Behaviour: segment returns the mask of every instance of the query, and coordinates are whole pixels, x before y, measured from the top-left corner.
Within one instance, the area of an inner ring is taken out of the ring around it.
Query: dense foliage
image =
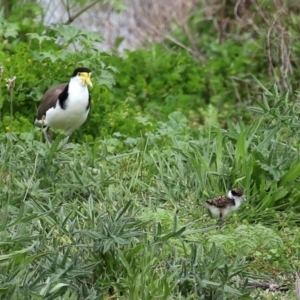
[[[298,13],[287,5],[281,8],[292,17],[283,16],[273,2],[265,1],[257,6],[244,7],[242,12],[230,1],[223,1],[223,15],[216,15],[214,21],[199,21],[203,16],[202,8],[189,19],[190,34],[194,35],[194,44],[179,28],[172,34],[179,40],[176,45],[168,40],[159,45],[153,43],[146,49],[110,54],[99,51],[97,46],[101,39],[98,34],[67,25],[44,26],[28,22],[28,17],[18,21],[18,12],[9,7],[10,15],[0,17],[0,188],[0,299],[222,299],[294,299],[294,273],[299,271],[300,180],[298,77],[296,57],[300,50],[298,39],[293,39],[298,22]],[[64,136],[58,134],[53,144],[43,141],[43,134],[32,125],[41,96],[49,86],[68,80],[71,73],[79,64],[93,69],[92,110],[88,120],[72,137],[72,142],[62,147]],[[227,218],[222,229],[218,229],[208,215],[203,204],[205,199],[221,194],[233,186],[245,189],[247,201],[240,210]],[[230,22],[237,19],[237,14],[252,16],[253,28],[233,26]],[[291,39],[277,48],[274,40],[280,23]],[[259,290],[252,282],[271,282],[280,284],[275,292]],[[290,51],[290,64],[295,76],[284,76],[289,61],[280,61],[286,45]],[[31,13],[38,17],[41,11],[39,6],[27,3]],[[212,25],[222,21],[229,22],[225,30],[215,30]],[[7,90],[7,81],[16,75],[16,86]],[[274,12],[278,12],[271,31],[268,26]]]

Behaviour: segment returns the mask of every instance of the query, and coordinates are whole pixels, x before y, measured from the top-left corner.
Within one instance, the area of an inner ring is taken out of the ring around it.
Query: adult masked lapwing
[[[35,125],[38,126],[46,127],[46,132],[47,138],[51,141],[52,139],[49,130],[50,128],[63,130],[68,137],[86,121],[90,108],[90,96],[88,88],[88,85],[92,87],[92,83],[90,79],[91,75],[91,70],[84,67],[80,67],[75,70],[69,82],[52,87],[46,91],[38,108],[37,116],[35,121]]]

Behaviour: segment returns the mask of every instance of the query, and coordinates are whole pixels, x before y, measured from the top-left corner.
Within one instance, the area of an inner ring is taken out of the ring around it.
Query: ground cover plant
[[[297,210],[299,196],[299,152],[294,142],[287,144],[281,140],[293,130],[292,125],[283,127],[281,121],[268,114],[257,116],[254,124],[247,127],[241,122],[226,131],[214,126],[203,127],[195,139],[190,134],[186,119],[181,113],[173,113],[167,123],[160,123],[157,130],[126,142],[123,137],[116,137],[92,144],[70,144],[64,150],[58,150],[60,135],[52,146],[36,139],[34,133],[15,134],[6,132],[1,138],[1,266],[4,271],[1,276],[3,297],[40,298],[74,297],[96,299],[114,296],[123,299],[149,299],[157,297],[163,299],[194,299],[198,297],[205,299],[252,299],[251,291],[246,282],[252,279],[271,280],[284,283],[284,288],[290,290],[289,298],[293,293],[293,273],[298,267],[299,232],[293,228],[299,221]],[[245,188],[249,200],[239,213],[232,216],[221,231],[215,228],[215,222],[209,218],[203,206],[204,199],[220,193],[230,184]],[[286,112],[282,119],[295,117],[284,101],[278,99],[277,109]],[[298,141],[298,134],[294,133],[293,140]],[[273,130],[280,127],[285,131]]]
[[[262,51],[264,27],[245,44],[236,41],[230,34],[239,34],[240,39],[251,33],[227,31],[222,44],[213,35],[212,26],[202,38],[203,55],[210,55],[210,59],[203,63],[189,52],[184,51],[166,41],[163,45],[153,45],[149,48],[125,53],[122,57],[101,52],[97,49],[98,35],[69,26],[27,28],[15,26],[9,18],[0,17],[0,61],[1,65],[0,92],[0,299],[287,299],[296,299],[295,276],[299,269],[300,232],[298,228],[300,217],[299,97],[297,93],[297,79],[293,76],[280,78],[282,69],[267,70],[268,62],[257,57],[271,54]],[[73,136],[71,142],[62,148],[63,136],[58,133],[53,144],[44,141],[43,133],[32,126],[36,107],[41,96],[48,86],[67,79],[75,61],[90,67],[96,66],[94,74],[93,107],[89,121]],[[226,219],[221,231],[202,205],[206,199],[225,193],[231,187],[244,188],[247,200],[241,209]],[[292,37],[297,23],[297,12],[291,11],[292,20],[281,20]],[[197,22],[200,12],[189,20],[192,32],[204,24]],[[258,7],[250,5],[250,10],[265,12],[265,22],[269,17],[262,2]],[[273,289],[264,291],[258,283],[273,283]],[[299,48],[296,40],[290,47],[293,58]],[[173,34],[184,44],[186,37],[178,30]],[[75,53],[67,47],[74,44],[85,51]],[[6,87],[11,76],[16,76],[15,86]],[[227,2],[228,12],[236,10]]]

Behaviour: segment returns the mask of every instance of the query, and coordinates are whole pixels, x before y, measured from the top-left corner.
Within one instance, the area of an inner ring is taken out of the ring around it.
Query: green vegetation
[[[281,7],[290,17],[279,13],[270,32],[272,15],[280,10],[270,1],[265,1],[257,7],[247,7],[246,13],[253,15],[253,29],[232,26],[229,21],[235,19],[233,4],[227,3],[227,15],[215,16],[216,23],[222,17],[229,22],[226,32],[215,31],[211,21],[200,22],[202,9],[189,18],[190,33],[204,32],[193,45],[179,28],[173,34],[178,42],[185,44],[191,51],[184,50],[168,41],[131,52],[127,51],[121,56],[100,52],[95,45],[101,41],[99,35],[68,25],[46,27],[17,20],[17,13],[10,6],[10,16],[0,16],[0,63],[3,69],[0,79],[0,287],[0,299],[195,299],[297,299],[294,290],[295,274],[300,268],[300,177],[298,78],[297,62],[294,58],[300,55],[299,41],[294,39],[300,12],[287,6]],[[93,68],[92,110],[88,121],[75,133],[66,147],[62,148],[63,136],[58,134],[53,144],[43,141],[43,134],[32,125],[39,100],[49,86],[69,79],[69,75],[78,64]],[[232,186],[245,189],[247,200],[241,209],[227,218],[224,226],[220,231],[204,209],[203,200],[223,193]],[[275,291],[264,291],[248,284],[254,281],[273,282],[281,286]],[[277,47],[275,41],[279,34],[277,30],[285,30],[291,35]],[[8,90],[5,81],[13,76],[17,77],[14,89]],[[290,51],[289,59],[281,55],[286,48]],[[32,11],[38,15],[41,10],[33,4]],[[258,18],[259,12],[264,12],[264,21]]]

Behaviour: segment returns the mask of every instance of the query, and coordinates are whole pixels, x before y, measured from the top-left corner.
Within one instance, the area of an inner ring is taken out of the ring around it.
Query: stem
[[[3,9],[3,14],[5,19],[7,19],[9,15],[10,11],[10,9],[9,0],[2,0],[1,2],[1,6]]]
[[[97,0],[93,2],[86,6],[81,10],[74,14],[73,16],[69,15],[69,19],[63,24],[65,25],[69,25],[71,23],[82,14],[89,9],[99,2],[99,0]]]
[[[10,130],[12,130],[13,122],[13,103],[14,93],[13,88],[10,92]]]
[[[2,108],[4,100],[3,99],[2,90],[0,85],[0,123],[2,119]],[[1,80],[1,76],[0,78]]]

